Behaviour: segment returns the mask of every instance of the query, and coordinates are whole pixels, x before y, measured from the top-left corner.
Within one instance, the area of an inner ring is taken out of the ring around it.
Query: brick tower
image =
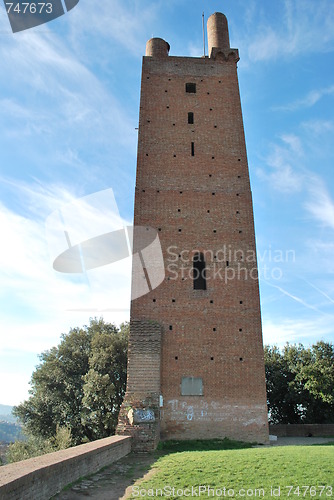
[[[160,237],[166,277],[159,286],[132,301],[127,393],[121,409],[117,432],[134,436],[134,449],[149,450],[155,447],[159,439],[230,438],[264,443],[268,441],[267,413],[260,308],[252,202],[237,74],[238,50],[230,48],[227,20],[223,14],[215,13],[208,20],[209,57],[169,57],[169,44],[158,37],[148,41],[143,59],[134,226],[152,226]],[[144,268],[142,278],[148,275]]]

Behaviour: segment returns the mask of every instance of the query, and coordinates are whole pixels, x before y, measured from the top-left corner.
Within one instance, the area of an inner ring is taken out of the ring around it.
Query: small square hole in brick
[[[175,303],[176,302],[175,299],[172,299],[172,302]]]
[[[242,328],[239,328],[239,332],[242,332],[243,331]]]
[[[215,302],[212,300],[210,300],[210,304],[213,304]]]
[[[178,356],[175,356],[175,360],[178,360]]]
[[[212,362],[214,359],[214,357],[209,358],[211,359]]]
[[[171,325],[169,325],[169,329],[170,331],[173,330],[173,326]]]
[[[214,333],[216,330],[216,328],[213,328]]]
[[[243,301],[240,301],[240,304],[243,304]]]

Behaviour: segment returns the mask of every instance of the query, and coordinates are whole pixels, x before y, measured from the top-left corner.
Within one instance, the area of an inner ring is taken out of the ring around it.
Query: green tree
[[[91,319],[89,326],[71,329],[68,334],[63,334],[59,345],[39,355],[41,362],[33,373],[31,381],[30,398],[26,401],[14,408],[13,412],[22,422],[29,435],[44,439],[53,439],[56,435],[57,427],[70,429],[73,444],[78,444],[101,437],[100,432],[93,427],[92,418],[87,419],[87,404],[83,402],[84,397],[93,399],[95,396],[97,407],[103,407],[105,394],[92,384],[84,389],[86,384],[85,377],[94,366],[93,359],[95,359],[94,350],[100,351],[97,356],[101,356],[100,337],[106,345],[108,338],[116,339],[119,335],[123,340],[123,352],[125,348],[125,357],[121,357],[126,372],[127,327],[123,324],[120,331],[113,325],[106,323],[102,320]],[[98,373],[109,376],[109,380],[113,383],[115,374],[115,385],[123,396],[124,390],[118,382],[120,374],[120,367],[111,362],[107,363],[107,357],[103,357],[109,368],[104,371],[94,370]],[[119,393],[115,394],[115,404],[114,413],[118,413],[120,399]],[[109,433],[113,432],[115,426],[109,426]],[[115,339],[114,343],[116,347],[121,348]],[[122,375],[122,382],[125,386],[125,379]],[[99,398],[96,393],[101,394]],[[114,359],[118,359],[116,354]]]
[[[277,347],[265,346],[265,361],[269,417],[270,423],[334,423],[334,348],[332,344],[321,341],[308,348],[301,345],[293,345],[287,344],[281,352]]]
[[[119,409],[125,393],[126,383],[127,352],[128,334],[129,328],[128,324],[122,324],[119,331],[111,327],[109,331],[93,337],[91,355],[89,359],[89,371],[84,377],[84,392],[82,421],[86,428],[89,428],[92,438],[95,439],[106,437],[114,433],[117,423]]]
[[[265,356],[265,366],[267,390],[267,395],[269,415],[269,421],[274,424],[279,423],[298,423],[301,419],[301,397],[294,383],[295,377],[293,366],[289,363],[287,357],[288,352],[286,349],[282,354],[277,346],[265,346],[264,352]]]
[[[68,429],[57,426],[56,433],[51,439],[46,439],[30,435],[24,441],[20,440],[9,445],[6,457],[7,462],[11,463],[42,455],[63,449],[69,448],[72,444],[71,431]]]

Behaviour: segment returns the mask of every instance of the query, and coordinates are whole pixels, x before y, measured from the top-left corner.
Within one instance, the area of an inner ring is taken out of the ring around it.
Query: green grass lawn
[[[148,480],[135,483],[131,498],[158,497],[177,498],[201,496],[203,498],[219,497],[224,498],[298,498],[327,498],[334,497],[334,446],[289,446],[283,447],[198,451],[190,451],[172,452],[160,458],[153,466],[154,472]],[[203,488],[200,495],[199,486]]]

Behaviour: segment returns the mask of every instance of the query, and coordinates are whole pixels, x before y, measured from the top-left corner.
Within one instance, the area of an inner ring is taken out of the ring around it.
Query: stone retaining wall
[[[59,492],[67,485],[76,481],[81,477],[94,473],[130,453],[131,449],[131,438],[126,436],[114,436],[82,445],[7,465],[0,467],[0,500],[47,500]]]
[[[319,437],[334,436],[334,424],[283,424],[279,425],[269,425],[269,431],[271,435],[275,435],[279,437]]]

